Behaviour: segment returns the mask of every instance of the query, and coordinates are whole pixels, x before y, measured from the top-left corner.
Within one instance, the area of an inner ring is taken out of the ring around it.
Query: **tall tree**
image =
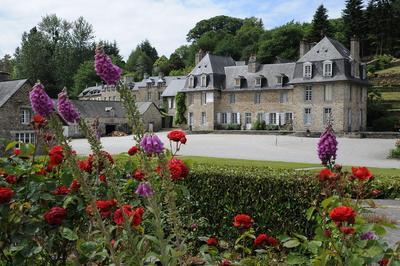
[[[168,75],[170,69],[169,66],[169,61],[167,57],[163,55],[157,59],[153,65],[153,73],[154,75],[158,75],[160,72],[165,75]]]
[[[344,31],[346,38],[347,44],[352,37],[356,37],[360,39],[360,40],[364,39],[365,35],[366,24],[363,7],[363,0],[347,0],[345,8],[342,13],[343,23],[344,27]]]
[[[327,9],[322,5],[320,5],[317,9],[315,14],[314,15],[311,25],[311,30],[308,37],[309,41],[315,42],[319,42],[324,36],[331,36],[332,32],[332,29],[330,23],[328,19]]]
[[[101,80],[95,72],[94,65],[94,60],[92,59],[93,60],[88,60],[82,63],[79,67],[73,78],[74,82],[74,85],[70,93],[72,98],[73,97],[77,97],[86,87],[93,86],[97,83],[101,83]]]
[[[6,53],[2,59],[0,59],[0,71],[2,71],[7,72],[11,74],[13,71],[13,61],[11,57],[11,55],[7,54]]]

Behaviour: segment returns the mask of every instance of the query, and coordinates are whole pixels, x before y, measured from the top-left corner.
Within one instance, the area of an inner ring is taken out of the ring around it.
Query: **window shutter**
[[[231,113],[227,113],[227,124],[230,124],[231,122]]]
[[[285,118],[285,113],[280,113],[280,118],[281,116],[280,121],[281,119],[281,125],[284,125],[286,123]]]
[[[307,124],[306,116],[306,112],[304,110],[303,115],[303,124]]]
[[[220,124],[221,122],[221,113],[217,113],[217,123]]]
[[[276,114],[276,125],[280,125],[280,113],[276,113],[275,116]]]
[[[270,124],[270,113],[265,113],[265,120],[266,124]]]
[[[240,113],[237,113],[237,124],[241,124],[241,118]]]

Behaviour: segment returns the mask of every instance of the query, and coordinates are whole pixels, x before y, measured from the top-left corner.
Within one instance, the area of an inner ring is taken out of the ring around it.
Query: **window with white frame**
[[[231,93],[229,96],[229,100],[230,104],[234,104],[236,101],[236,97],[235,93]]]
[[[280,94],[280,98],[279,102],[282,103],[288,103],[288,91],[281,91]]]
[[[189,78],[189,85],[188,83],[189,87],[190,88],[194,88],[194,77],[192,74]]]
[[[282,86],[283,82],[283,76],[279,75],[281,76],[276,76],[277,84],[278,85]]]
[[[245,113],[245,124],[251,124],[251,113]]]
[[[257,87],[261,87],[261,77],[256,77],[255,80],[255,86]]]
[[[312,76],[312,63],[310,62],[306,62],[305,64],[304,62],[303,69],[303,77],[306,78],[311,78]]]
[[[311,108],[305,108],[304,111],[304,124],[307,125],[311,125],[312,120],[310,119],[312,119],[311,114]]]
[[[241,78],[235,78],[235,87],[240,88],[241,86]]]
[[[332,98],[333,94],[332,96],[333,91],[332,89],[332,85],[324,85],[324,101],[329,102],[333,101],[332,100]]]
[[[20,111],[20,122],[21,124],[25,124],[25,125],[30,123],[31,121],[32,116],[32,112],[31,109],[27,108],[21,108]]]
[[[304,97],[305,101],[312,101],[312,86],[306,86],[305,89],[305,95]]]
[[[261,94],[262,93],[256,92],[254,96],[254,103],[256,104],[260,104],[261,102]]]
[[[201,103],[202,105],[206,105],[207,101],[207,96],[206,92],[202,92],[201,95]]]
[[[168,104],[169,104],[168,108],[170,109],[174,109],[175,107],[175,99],[173,97],[169,97],[168,100]]]
[[[19,132],[15,133],[15,141],[16,141],[24,143],[30,143],[34,144],[35,142],[35,133],[33,132]]]
[[[285,113],[285,123],[288,124],[292,124],[293,122],[293,114],[291,113]]]
[[[161,100],[162,96],[162,92],[159,91],[158,94],[158,100]]]
[[[277,118],[276,113],[269,113],[269,123],[275,125],[277,124]]]
[[[227,113],[221,113],[221,123],[223,124],[227,124],[228,118],[227,117]]]
[[[331,61],[328,60],[323,62],[323,76],[326,77],[331,77],[332,75],[332,61]]]
[[[207,85],[207,75],[203,74],[201,77],[201,87],[206,87]]]
[[[238,117],[237,113],[231,113],[231,123],[234,124],[239,124],[238,121]]]
[[[151,91],[148,91],[147,94],[147,100],[150,101],[152,100],[152,95]]]
[[[332,114],[332,109],[330,108],[324,108],[323,115],[323,124],[327,124],[330,119],[331,121],[332,116],[331,118]]]
[[[206,123],[206,112],[202,112],[201,115],[201,125],[205,125]]]
[[[192,126],[193,124],[193,112],[189,112],[189,120],[188,118],[189,122],[189,125]]]

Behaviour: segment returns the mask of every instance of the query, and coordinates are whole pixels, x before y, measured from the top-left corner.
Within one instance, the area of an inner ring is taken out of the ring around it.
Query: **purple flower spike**
[[[72,123],[79,122],[80,118],[80,115],[72,103],[69,99],[65,88],[64,88],[61,93],[58,94],[58,111],[65,121]]]
[[[103,49],[100,45],[96,47],[95,56],[95,66],[96,74],[108,84],[111,85],[115,85],[118,81],[120,78],[122,70],[117,66],[113,64],[109,56],[105,54]]]
[[[54,110],[53,102],[49,96],[47,94],[44,89],[44,86],[40,83],[36,83],[32,89],[29,93],[29,96],[32,108],[34,112],[40,115],[45,117],[50,115]]]
[[[374,232],[370,231],[363,233],[360,237],[361,240],[372,240],[376,238],[376,234],[375,236]]]
[[[163,151],[164,147],[163,143],[161,141],[158,137],[159,136],[152,134],[154,135],[145,135],[142,139],[140,143],[141,147],[143,148],[146,153],[151,154],[159,154]]]
[[[148,197],[154,195],[154,192],[149,183],[145,182],[139,184],[135,192],[137,194],[143,197]]]
[[[318,155],[323,165],[333,164],[336,157],[337,147],[338,143],[335,135],[331,125],[328,125],[324,133],[323,132],[318,143]]]

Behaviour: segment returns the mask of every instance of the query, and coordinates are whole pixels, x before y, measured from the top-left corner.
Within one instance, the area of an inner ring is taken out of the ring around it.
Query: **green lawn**
[[[249,160],[238,159],[218,158],[211,157],[189,156],[185,156],[182,158],[192,161],[195,165],[196,163],[203,164],[209,164],[225,166],[242,166],[265,167],[269,167],[279,169],[295,169],[306,168],[323,167],[318,164],[298,163],[275,161],[271,161]],[[400,169],[390,168],[377,168],[371,167],[369,168],[376,176],[383,176],[387,177],[394,176],[400,177]],[[344,168],[350,170],[352,166],[347,166]],[[317,172],[317,169],[313,169],[312,172]]]

